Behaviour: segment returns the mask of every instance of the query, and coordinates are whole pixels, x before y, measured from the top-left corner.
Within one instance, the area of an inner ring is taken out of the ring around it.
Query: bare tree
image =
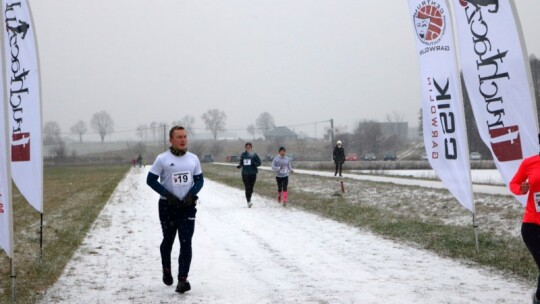
[[[188,115],[186,115],[179,120],[172,123],[174,125],[179,125],[184,127],[189,135],[194,135],[194,129],[195,117]]]
[[[137,128],[136,131],[136,135],[140,138],[142,142],[147,142],[148,136],[148,126],[144,124],[140,124]]]
[[[143,142],[142,141],[138,142],[127,141],[126,144],[128,151],[129,154],[130,152],[130,155],[136,155],[143,154],[146,152],[147,148],[146,144]]]
[[[332,131],[333,131],[335,136],[339,136],[339,135],[348,133],[348,126],[346,125],[338,125],[333,128],[333,130],[330,126],[326,126],[324,129],[324,138],[326,139],[330,139],[332,135]],[[336,143],[332,143],[332,145],[334,144]]]
[[[361,147],[364,151],[362,152],[369,152],[377,154],[379,153],[380,144],[382,141],[383,137],[380,123],[372,120],[364,120],[355,131],[356,143],[362,143]]]
[[[247,129],[246,129],[249,135],[250,134],[253,138],[253,140],[255,140],[255,136],[256,132],[255,127],[253,124],[249,124],[251,125],[248,125]]]
[[[156,122],[152,122],[150,123],[150,127],[152,134],[152,140],[154,143],[157,139],[156,138],[156,132],[158,128],[158,123]]]
[[[43,129],[43,143],[46,145],[51,145],[59,143],[61,140],[60,135],[61,131],[60,127],[58,123],[54,121],[49,121],[44,124]]]
[[[52,157],[58,159],[63,159],[66,155],[66,149],[65,144],[61,137],[61,131],[60,127],[58,123],[54,121],[49,121],[44,124],[43,129],[43,144],[49,146],[49,152]]]
[[[91,120],[91,125],[92,129],[99,133],[101,139],[102,144],[106,135],[112,133],[114,130],[114,123],[110,115],[105,111],[101,111],[94,114]]]
[[[297,156],[298,160],[306,160],[306,154],[308,147],[308,143],[307,138],[308,138],[307,134],[303,133],[299,133],[299,134],[296,138],[296,143],[298,155]]]
[[[275,124],[273,116],[270,113],[266,112],[262,112],[256,120],[255,125],[257,129],[260,133],[264,135],[265,134],[269,131],[275,128]]]
[[[188,146],[189,151],[201,157],[206,150],[207,149],[206,144],[202,141],[189,141],[189,148]],[[189,138],[189,133],[188,136]]]
[[[70,131],[74,134],[79,136],[80,143],[82,143],[82,137],[87,131],[87,127],[85,122],[81,120],[80,120],[70,128]]]
[[[397,151],[402,144],[406,139],[404,136],[403,132],[400,132],[400,125],[405,122],[405,114],[394,111],[393,110],[392,115],[387,114],[386,116],[387,122],[392,123],[392,134],[389,136],[388,141],[390,147],[393,151]]]
[[[226,112],[221,111],[217,109],[211,109],[202,115],[202,118],[205,123],[206,127],[206,129],[210,130],[213,136],[214,141],[217,141],[218,134],[219,132],[224,130],[225,123],[227,117],[225,113]]]

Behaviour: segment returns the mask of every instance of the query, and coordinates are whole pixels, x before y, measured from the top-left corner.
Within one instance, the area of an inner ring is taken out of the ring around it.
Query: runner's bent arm
[[[201,174],[193,176],[194,182],[193,186],[192,187],[189,191],[192,195],[195,195],[202,189],[204,182],[203,174],[201,172]]]
[[[526,169],[524,163],[525,162],[522,162],[513,178],[512,179],[509,184],[510,191],[515,194],[518,195],[522,195],[527,193],[523,192],[521,187],[523,182],[527,181]]]
[[[166,196],[168,192],[163,186],[163,185],[158,182],[158,180],[159,176],[150,172],[149,172],[147,176],[147,185],[149,185],[152,189],[158,193],[163,196]]]
[[[256,153],[253,159],[253,164],[254,162],[255,167],[259,167],[261,165],[261,161],[258,155]]]
[[[277,156],[273,159],[271,167],[273,171],[279,171],[278,161]]]
[[[243,159],[243,153],[240,157],[239,164],[237,167],[238,168],[242,168],[243,166],[243,161],[244,157]]]

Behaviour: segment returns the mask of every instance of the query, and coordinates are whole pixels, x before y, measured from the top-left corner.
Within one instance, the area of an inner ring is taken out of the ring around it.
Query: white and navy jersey
[[[202,171],[199,159],[196,155],[188,151],[182,156],[176,156],[169,151],[167,151],[162,153],[158,156],[150,169],[150,172],[159,176],[160,184],[168,191],[181,199],[185,197],[193,185],[193,176],[202,174]]]

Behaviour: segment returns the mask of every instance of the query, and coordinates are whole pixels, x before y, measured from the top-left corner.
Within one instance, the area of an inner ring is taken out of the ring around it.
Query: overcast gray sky
[[[195,116],[195,127],[203,129],[204,125],[201,115],[209,109],[218,108],[227,114],[226,128],[243,131],[263,112],[267,111],[274,117],[277,125],[309,124],[295,127],[296,131],[322,136],[322,130],[328,123],[315,123],[333,118],[336,126],[347,126],[350,132],[356,123],[365,119],[385,121],[387,115],[402,114],[410,126],[416,126],[421,105],[418,65],[413,30],[406,0],[378,1],[348,0],[166,0],[30,0],[39,46],[41,68],[44,121],[57,121],[65,134],[79,120],[89,121],[95,112],[106,110],[113,117],[116,131],[135,130],[138,125],[159,122],[169,123],[186,115]],[[540,57],[539,20],[540,0],[517,0],[516,4],[521,21],[528,51]],[[130,138],[134,138],[134,132],[116,133]]]

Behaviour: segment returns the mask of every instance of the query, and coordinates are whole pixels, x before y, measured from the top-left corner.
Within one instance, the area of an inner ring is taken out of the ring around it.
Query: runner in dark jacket
[[[245,152],[241,153],[239,165],[238,164],[237,168],[242,168],[242,179],[245,186],[245,194],[247,202],[249,209],[252,206],[251,199],[258,171],[257,167],[261,165],[261,161],[257,154],[252,151],[252,144],[248,142],[245,145]]]

